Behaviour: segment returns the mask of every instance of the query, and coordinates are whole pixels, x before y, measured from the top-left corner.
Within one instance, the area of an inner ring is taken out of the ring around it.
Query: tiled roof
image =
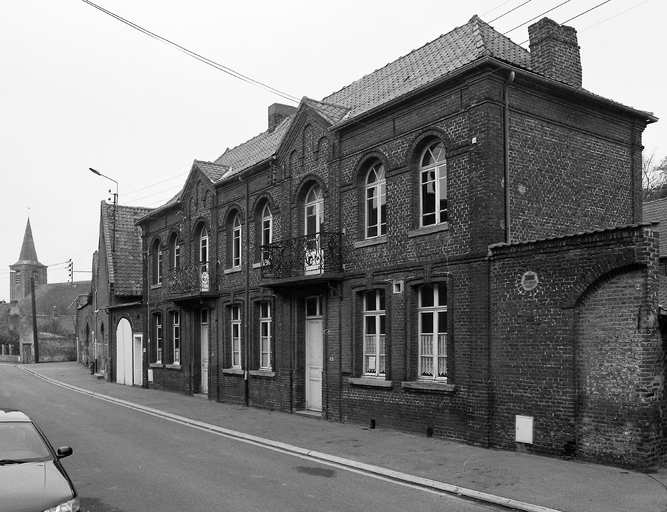
[[[260,134],[246,142],[232,149],[226,150],[214,163],[219,166],[225,166],[231,169],[227,172],[224,177],[234,174],[239,171],[269,158],[274,154],[288,129],[291,123],[292,118],[286,118],[278,125],[274,131],[267,131]]]
[[[212,183],[214,183],[223,177],[230,170],[228,166],[221,165],[214,163],[197,160],[196,159],[193,165],[199,169],[207,176]]]
[[[76,315],[76,298],[80,295],[87,295],[90,290],[90,281],[76,281],[73,283],[51,283],[39,285],[35,291],[35,306],[38,315]],[[20,310],[26,313],[31,311],[32,294],[30,294],[17,303]]]
[[[333,125],[337,123],[343,119],[349,111],[349,109],[341,106],[329,103],[313,100],[309,98],[303,98],[302,103],[309,106],[327,120]]]
[[[109,280],[114,286],[114,294],[120,296],[142,296],[142,275],[141,228],[135,224],[139,219],[149,213],[152,209],[141,207],[134,207],[118,205],[115,229],[115,253],[112,249],[112,241],[114,233],[113,220],[113,205],[102,201],[101,208],[101,214],[107,258],[108,258]],[[108,257],[113,254],[113,258]]]
[[[496,31],[476,15],[466,24],[459,27],[403,57],[364,77],[325,98],[324,102],[349,108],[348,118],[357,116],[391,100],[413,91],[483,57],[493,57],[524,68],[530,69],[530,55],[528,51]]]
[[[386,102],[399,97],[448,74],[482,57],[491,56],[518,66],[530,68],[530,55],[528,51],[497,32],[475,15],[466,25],[459,27],[435,40],[319,101],[303,97],[302,103],[311,107],[334,126]],[[274,154],[290,125],[291,119],[286,119],[272,132],[265,132],[226,152],[216,160],[215,164],[231,167],[232,174],[268,158]]]
[[[663,235],[667,233],[666,226],[667,228],[667,198],[663,198],[648,202],[643,204],[643,220],[646,222],[659,222],[658,232],[662,231]],[[667,256],[667,236],[664,236],[662,241],[665,242],[660,244],[660,256]]]

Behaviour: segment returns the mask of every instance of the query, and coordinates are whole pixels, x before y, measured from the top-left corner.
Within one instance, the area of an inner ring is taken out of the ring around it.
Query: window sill
[[[225,275],[228,274],[237,273],[242,271],[242,267],[238,266],[240,267],[235,267],[227,269],[224,269],[223,272]]]
[[[263,264],[261,263],[263,262],[255,262],[257,263],[253,263],[252,268],[255,269],[261,268]]]
[[[387,235],[381,236],[369,239],[358,241],[353,244],[355,249],[387,243]]]
[[[454,384],[449,383],[427,382],[418,382],[410,381],[408,382],[402,382],[402,387],[404,391],[422,392],[443,393],[447,394],[455,392],[456,388]]]
[[[222,369],[222,373],[226,375],[232,375],[243,376],[244,374],[244,370],[239,368],[228,368],[226,369]]]
[[[350,378],[349,383],[354,386],[364,387],[381,388],[393,388],[393,382],[389,380],[378,379],[374,378],[363,378]]]
[[[157,283],[159,284],[151,284],[151,289],[155,289],[160,288],[162,287],[162,283]]]
[[[449,226],[448,222],[440,224],[431,226],[421,227],[417,229],[408,232],[408,236],[409,238],[426,235],[438,232],[447,231],[449,230]]]
[[[151,368],[162,368],[164,367],[163,363],[159,362],[154,362],[156,363],[150,363],[149,366]]]
[[[275,378],[276,374],[276,372],[271,370],[250,370],[249,372],[250,376],[261,378]]]
[[[180,369],[182,368],[180,364],[167,364],[166,363],[165,368],[170,369],[182,370]]]

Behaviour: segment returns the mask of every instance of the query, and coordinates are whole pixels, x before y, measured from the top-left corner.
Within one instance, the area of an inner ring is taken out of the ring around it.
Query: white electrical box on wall
[[[516,415],[516,442],[524,443],[529,444],[533,444],[533,435],[534,421],[533,417],[524,416],[520,415]]]
[[[149,382],[153,382],[153,371],[154,370],[150,369],[148,371],[148,380]]]

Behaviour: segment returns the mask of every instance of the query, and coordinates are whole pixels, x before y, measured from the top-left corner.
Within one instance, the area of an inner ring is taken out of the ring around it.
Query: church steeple
[[[23,264],[35,264],[39,265],[39,263],[35,247],[30,221],[28,217],[27,223],[20,254],[18,262],[14,265]]]
[[[17,301],[22,299],[31,293],[31,282],[34,281],[35,286],[47,283],[47,267],[39,262],[36,251],[29,217],[28,219],[19,258],[16,263],[10,266],[10,301]]]

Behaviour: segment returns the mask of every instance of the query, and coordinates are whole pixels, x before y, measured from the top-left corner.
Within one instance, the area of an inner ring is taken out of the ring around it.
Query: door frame
[[[323,327],[324,323],[323,312],[322,295],[310,296],[305,298],[304,324],[305,360],[304,364],[305,378],[304,401],[306,410],[321,412],[323,409],[324,373],[324,344]],[[320,370],[318,384],[311,384],[309,364],[313,343],[319,344],[319,354],[320,358],[318,366]],[[319,334],[314,340],[309,336],[309,325],[314,325],[316,328],[314,332]],[[314,300],[315,310],[315,314],[309,314],[308,300]],[[313,400],[313,394],[320,396]]]

